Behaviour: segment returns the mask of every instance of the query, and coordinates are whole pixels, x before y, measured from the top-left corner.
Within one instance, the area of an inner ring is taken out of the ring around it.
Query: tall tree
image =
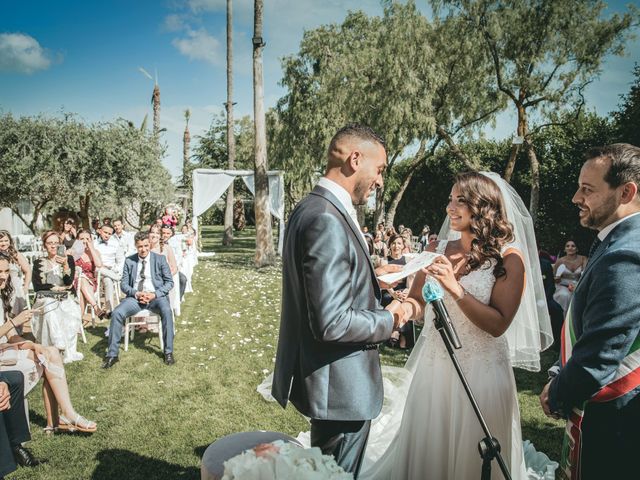
[[[262,52],[265,45],[263,38],[263,0],[254,0],[254,35],[252,40],[253,44],[253,80],[254,102],[255,148],[255,208],[256,230],[256,253],[254,263],[259,268],[273,264],[275,260],[271,222],[271,214],[269,208],[269,195],[266,135],[266,125],[264,105],[263,73]]]
[[[160,130],[160,89],[156,78],[152,95],[153,117],[153,130],[154,136],[158,137]]]
[[[183,135],[183,166],[182,170],[183,184],[185,184],[187,176],[189,171],[190,155],[190,142],[191,138],[189,128],[189,122],[191,114],[190,109],[186,109],[184,113],[185,121],[185,129]]]
[[[228,168],[232,171],[235,167],[235,158],[236,154],[234,128],[233,103],[233,19],[232,0],[227,0],[227,68],[226,72],[227,76],[227,99],[225,105],[227,116],[227,142]],[[234,195],[234,182],[229,185],[227,192],[224,219],[224,224],[223,245],[231,245],[233,240]]]
[[[295,202],[309,189],[324,166],[326,146],[331,136],[340,126],[353,121],[368,124],[386,137],[389,162],[384,183],[399,162],[410,162],[411,168],[401,169],[403,177],[395,179],[393,194],[386,188],[377,192],[376,222],[386,219],[386,223],[392,223],[398,203],[417,169],[422,168],[442,142],[455,146],[458,137],[490,119],[500,106],[486,55],[473,44],[473,38],[462,35],[467,25],[451,20],[432,23],[418,11],[413,0],[404,4],[387,1],[383,17],[369,17],[361,12],[351,12],[340,25],[329,25],[305,32],[299,53],[283,60],[284,76],[282,83],[289,91],[278,103],[277,143],[281,150],[279,157],[283,158],[288,192],[300,192],[296,197],[287,200]],[[477,167],[476,162],[458,149],[461,160],[470,168]],[[387,202],[389,208],[383,217],[383,202]]]
[[[628,93],[621,98],[622,102],[619,106],[619,110],[614,113],[615,124],[618,141],[640,146],[640,65],[635,64],[634,73],[635,79]]]
[[[534,135],[543,127],[559,123],[552,119],[571,109],[579,114],[584,101],[582,91],[599,73],[604,58],[610,54],[622,54],[636,13],[615,14],[608,18],[601,18],[606,5],[597,0],[431,0],[436,12],[443,6],[446,16],[462,16],[482,39],[485,48],[491,57],[497,86],[513,106],[517,114],[516,134],[519,138],[514,144],[505,169],[505,179],[510,180],[515,166],[519,145],[523,144],[529,163],[531,187],[529,208],[535,223],[539,201],[540,181],[540,166],[534,143]]]

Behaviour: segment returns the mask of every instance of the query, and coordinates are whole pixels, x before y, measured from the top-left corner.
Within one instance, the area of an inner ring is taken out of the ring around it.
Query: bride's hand
[[[464,295],[464,291],[462,287],[458,282],[455,276],[451,262],[443,255],[439,255],[433,262],[433,263],[426,268],[426,272],[439,281],[444,289],[455,298],[460,298]]]

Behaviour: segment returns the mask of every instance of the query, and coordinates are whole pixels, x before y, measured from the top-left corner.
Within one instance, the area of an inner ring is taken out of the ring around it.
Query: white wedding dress
[[[388,367],[383,370],[386,403],[380,416],[374,421],[360,478],[379,480],[395,479],[404,480],[475,479],[480,477],[482,461],[478,451],[478,442],[485,436],[441,338],[432,321],[432,317],[428,317],[417,345],[404,369]],[[462,344],[456,355],[492,434],[501,444],[503,458],[514,480],[527,478],[523,453],[517,393],[506,336],[495,338],[477,327],[465,316],[451,297],[445,294],[445,304]],[[493,274],[494,262],[461,277],[460,282],[468,292],[481,302],[488,304],[495,281]],[[492,479],[503,479],[502,474],[495,460],[492,464]],[[440,242],[438,252],[443,253],[447,242]]]

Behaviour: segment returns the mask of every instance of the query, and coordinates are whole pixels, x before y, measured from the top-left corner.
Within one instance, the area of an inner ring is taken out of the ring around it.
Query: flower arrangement
[[[224,474],[221,480],[282,480],[286,479],[305,480],[350,480],[354,477],[338,466],[333,457],[322,454],[320,449],[316,447],[306,449],[279,440],[272,443],[261,444],[228,460],[224,464]]]

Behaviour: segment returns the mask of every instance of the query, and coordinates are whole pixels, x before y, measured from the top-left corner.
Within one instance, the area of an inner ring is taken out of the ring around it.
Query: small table
[[[301,447],[303,446],[294,438],[278,432],[266,431],[251,431],[231,434],[214,441],[206,450],[203,456],[201,466],[201,480],[220,480],[224,472],[224,462],[245,451],[263,443],[268,443],[280,440],[292,443]]]

